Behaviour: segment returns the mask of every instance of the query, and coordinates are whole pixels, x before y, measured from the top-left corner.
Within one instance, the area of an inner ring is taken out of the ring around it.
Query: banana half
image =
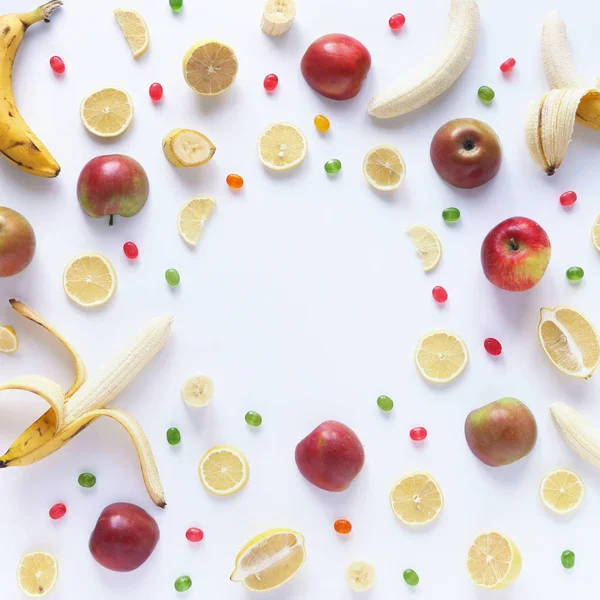
[[[551,405],[550,410],[554,424],[566,443],[581,457],[596,467],[600,467],[600,431],[589,424],[585,418],[572,408],[561,402],[556,402]]]

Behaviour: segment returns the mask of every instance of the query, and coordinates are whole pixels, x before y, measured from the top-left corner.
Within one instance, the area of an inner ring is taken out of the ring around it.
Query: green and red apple
[[[482,243],[481,252],[481,261],[484,273],[487,279],[496,286],[502,289],[510,291],[523,291],[531,289],[541,280],[547,268],[551,254],[551,244],[548,236],[543,228],[536,222],[525,217],[513,217],[501,222],[489,232]]]
[[[36,239],[34,231],[28,220],[21,214],[7,207],[0,207],[0,277],[8,277],[18,274],[28,266],[34,257],[36,246]]]

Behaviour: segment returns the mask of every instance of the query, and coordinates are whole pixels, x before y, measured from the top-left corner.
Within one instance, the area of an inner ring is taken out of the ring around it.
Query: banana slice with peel
[[[261,30],[268,35],[273,36],[279,36],[288,31],[292,24],[296,13],[296,7],[295,0],[266,0],[261,23]]]
[[[203,407],[207,405],[212,401],[214,394],[214,383],[210,377],[198,375],[191,377],[184,382],[181,391],[182,397],[185,403],[192,407]]]
[[[549,409],[554,423],[556,427],[566,443],[580,456],[596,467],[600,468],[600,430],[590,425],[585,418],[572,408],[561,402],[554,402]]]
[[[373,586],[375,582],[376,572],[374,566],[365,561],[355,561],[346,568],[345,575],[345,579],[348,586],[354,591],[362,592],[367,590]]]
[[[163,140],[163,151],[166,158],[173,166],[186,168],[199,166],[204,164],[211,160],[216,151],[216,147],[206,136],[199,132],[191,129],[173,129]]]
[[[443,42],[434,57],[418,72],[409,79],[375,96],[368,105],[369,114],[378,118],[391,118],[408,113],[423,106],[449,89],[461,75],[470,62],[475,50],[480,28],[480,15],[477,0],[451,0],[448,25]]]
[[[151,360],[163,346],[169,334],[173,320],[170,316],[152,320],[117,357],[110,366],[97,378],[87,381],[85,367],[81,359],[68,342],[36,313],[24,304],[14,300],[10,303],[19,313],[44,327],[60,341],[73,356],[77,371],[75,383],[66,395],[55,381],[36,375],[19,377],[0,385],[0,390],[19,389],[37,394],[48,402],[51,409],[26,430],[0,459],[0,468],[29,465],[39,461],[53,453],[101,416],[109,417],[120,423],[130,435],[136,447],[146,487],[153,502],[160,507],[166,506],[164,494],[150,445],[139,423],[125,411],[104,408]]]

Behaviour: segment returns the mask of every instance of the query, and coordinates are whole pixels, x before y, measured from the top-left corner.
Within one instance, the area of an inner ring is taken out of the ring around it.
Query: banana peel
[[[104,408],[150,361],[164,345],[171,329],[172,316],[155,319],[149,323],[103,373],[88,382],[85,363],[68,341],[36,312],[23,303],[16,300],[10,300],[11,305],[18,313],[36,323],[52,334],[71,354],[76,370],[75,381],[66,394],[60,385],[46,377],[35,375],[17,377],[0,385],[0,390],[21,390],[33,393],[45,400],[50,406],[49,410],[24,431],[0,459],[0,468],[34,464],[58,450],[97,419],[103,416],[112,418],[124,427],[135,444],[145,484],[152,501],[163,509],[166,505],[163,489],[149,442],[141,426],[130,414],[121,410]]]

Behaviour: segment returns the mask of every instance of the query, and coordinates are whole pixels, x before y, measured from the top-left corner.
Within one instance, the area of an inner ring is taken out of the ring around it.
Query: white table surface
[[[599,325],[600,261],[588,234],[598,210],[598,133],[578,125],[564,165],[552,179],[543,175],[528,156],[523,133],[526,105],[547,90],[539,52],[540,27],[550,6],[542,0],[481,3],[482,27],[476,55],[467,71],[446,95],[404,118],[378,122],[367,117],[366,104],[375,91],[412,70],[435,50],[446,24],[448,1],[301,0],[292,30],[277,40],[260,32],[261,1],[206,2],[187,0],[182,14],[173,15],[166,0],[130,0],[129,6],[142,10],[152,34],[150,51],[133,61],[111,14],[116,0],[68,1],[48,25],[39,24],[28,32],[15,66],[14,86],[21,112],[64,167],[57,180],[33,179],[1,160],[2,203],[24,213],[36,230],[38,246],[34,263],[21,275],[0,281],[0,322],[16,327],[21,346],[16,356],[0,357],[2,380],[20,374],[43,374],[69,386],[73,371],[67,355],[50,336],[9,309],[8,298],[17,297],[38,310],[75,344],[93,374],[151,318],[168,313],[175,317],[172,335],[155,362],[113,403],[138,417],[151,440],[166,491],[168,507],[160,511],[147,497],[131,440],[117,424],[101,420],[43,463],[0,471],[0,599],[19,599],[14,573],[22,552],[48,550],[59,559],[60,575],[53,599],[175,598],[174,579],[188,573],[194,581],[187,598],[249,599],[250,594],[228,580],[237,551],[252,536],[271,527],[290,527],[305,533],[309,558],[295,580],[267,597],[279,600],[340,600],[354,597],[344,582],[343,569],[354,559],[369,559],[378,569],[377,585],[364,598],[482,599],[489,594],[472,586],[464,569],[467,548],[478,533],[494,528],[512,537],[524,556],[523,572],[515,586],[493,596],[500,599],[587,597],[599,586],[598,553],[600,474],[566,447],[551,423],[548,408],[553,398],[567,401],[600,425],[599,378],[586,382],[568,378],[551,367],[536,338],[540,306],[574,305]],[[553,254],[546,276],[534,290],[516,295],[492,288],[481,272],[479,253],[482,238],[499,220],[520,214],[540,221],[552,240]],[[481,118],[496,128],[504,147],[503,167],[492,183],[471,192],[452,189],[437,177],[428,158],[431,136],[445,121],[462,116]],[[146,208],[134,219],[117,219],[114,227],[86,216],[79,207],[74,189],[81,167],[94,155],[128,153],[146,166],[152,191]],[[513,465],[493,470],[476,460],[464,442],[463,423],[469,410],[504,396],[516,396],[533,409],[540,435],[533,454]],[[149,562],[131,574],[112,573],[95,564],[86,545],[100,510],[115,501],[137,502],[158,520],[162,540]],[[331,494],[313,488],[299,474],[294,463],[295,443],[325,419],[338,419],[356,430],[367,451],[364,470],[345,494]],[[330,31],[354,35],[370,49],[374,64],[359,96],[339,104],[316,95],[302,79],[298,63],[309,42]],[[191,43],[209,36],[232,44],[241,63],[237,81],[228,92],[214,99],[197,97],[182,80],[181,59]],[[102,252],[114,262],[120,280],[116,296],[102,310],[79,310],[63,294],[60,275],[71,256],[87,250]],[[409,530],[395,519],[388,505],[388,491],[400,476],[415,469],[432,472],[444,490],[446,505],[437,523],[420,531]],[[411,358],[417,341],[426,331],[449,328],[462,335],[472,354],[467,370],[452,386],[432,387],[419,377]],[[118,140],[103,142],[88,135],[77,116],[81,97],[98,87],[124,86],[134,98],[136,114],[130,130]],[[202,453],[214,444],[232,444],[247,454],[251,467],[250,483],[242,492],[225,500],[209,496],[195,473]],[[300,125],[308,139],[309,153],[302,167],[281,176],[265,171],[255,155],[256,138],[264,126],[280,119]],[[540,504],[537,487],[545,472],[560,465],[576,469],[587,483],[585,504],[570,518],[556,518]],[[401,189],[388,196],[376,193],[364,181],[360,166],[366,150],[378,143],[397,144],[406,159],[408,175]],[[197,170],[174,170],[163,157],[160,140],[173,127],[199,128],[218,146],[214,160]],[[597,73],[597,26],[582,8],[592,2],[555,0],[567,22],[575,60],[592,85]],[[177,235],[175,219],[181,205],[195,195],[214,195],[219,205],[197,249],[189,250]],[[0,409],[0,447],[7,447],[46,407],[33,395],[4,392]],[[414,221],[431,225],[441,238],[445,255],[436,271],[424,275],[404,230]],[[217,387],[213,404],[204,410],[188,411],[178,395],[183,380],[196,372],[211,375]],[[484,338],[499,337],[505,353],[497,360],[483,352]],[[335,518],[351,519],[355,529],[345,540],[331,529]],[[183,537],[187,526],[203,527],[206,539],[194,548]],[[64,57],[68,73],[57,79],[47,64],[53,53]],[[411,442],[407,432],[415,425],[425,425],[430,435],[421,447]],[[433,285],[445,285],[451,297],[444,307],[437,306],[430,296]],[[587,275],[579,286],[568,284],[564,270],[580,264]],[[156,80],[165,86],[164,102],[153,106],[146,90]],[[230,171],[244,175],[244,190],[233,194],[224,183]],[[92,491],[79,488],[76,476],[87,469],[99,477]],[[52,523],[46,512],[58,500],[68,504],[67,517]],[[576,568],[569,573],[560,566],[560,553],[568,547],[576,552]],[[319,136],[311,121],[320,112],[331,118],[331,132]],[[127,239],[139,244],[140,259],[130,264],[120,249]],[[441,210],[457,205],[463,216],[455,227],[443,223]],[[408,22],[398,35],[389,30],[386,19],[401,10]],[[421,575],[420,586],[411,591],[402,580],[402,571],[409,566]],[[266,95],[261,82],[268,72],[278,73],[280,84],[274,95]],[[265,423],[254,431],[243,422],[246,410],[259,410]],[[575,189],[580,200],[567,212],[558,203],[559,194]],[[170,290],[162,275],[169,266],[180,270],[181,286]],[[489,108],[475,94],[483,83],[495,89],[497,97]],[[394,412],[384,416],[374,402],[381,393],[394,398]],[[164,438],[168,426],[181,429],[183,444],[172,449]],[[515,73],[504,79],[497,66],[511,55],[518,59]],[[323,163],[338,157],[344,166],[335,178],[324,174]],[[20,2],[1,0],[0,13],[29,7]]]

